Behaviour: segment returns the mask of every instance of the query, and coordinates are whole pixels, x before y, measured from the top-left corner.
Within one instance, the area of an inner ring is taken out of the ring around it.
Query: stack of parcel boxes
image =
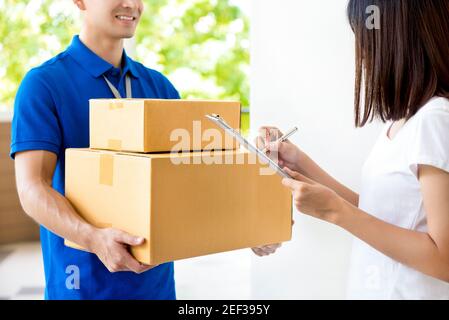
[[[229,101],[156,100],[147,99],[101,99],[90,101],[90,149],[66,149],[66,196],[81,216],[90,223],[98,227],[112,227],[146,239],[143,245],[131,248],[131,252],[138,261],[151,265],[192,257],[250,247],[287,241],[291,239],[291,193],[281,185],[281,178],[271,172],[252,155],[241,149],[232,138],[204,116],[208,114],[218,114],[236,129],[240,129],[240,103]],[[65,240],[67,246],[83,249],[73,243]]]

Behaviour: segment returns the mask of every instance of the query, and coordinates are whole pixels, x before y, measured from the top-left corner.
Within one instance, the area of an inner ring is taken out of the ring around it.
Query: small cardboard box
[[[90,148],[121,151],[151,153],[156,152],[216,150],[237,150],[238,144],[223,131],[206,118],[206,114],[218,114],[227,121],[230,126],[236,130],[240,130],[240,102],[230,101],[176,100],[132,99],[91,99],[90,104]]]
[[[276,175],[261,175],[267,167],[255,161],[248,153],[240,151],[227,151],[168,154],[133,154],[87,149],[67,149],[66,154],[66,181],[65,194],[80,215],[90,223],[98,227],[113,227],[146,239],[145,244],[131,248],[131,253],[141,262],[147,264],[157,264],[187,258],[244,248],[287,241],[291,239],[292,209],[291,192],[281,184],[281,178]],[[66,245],[79,249],[76,244],[66,241]]]

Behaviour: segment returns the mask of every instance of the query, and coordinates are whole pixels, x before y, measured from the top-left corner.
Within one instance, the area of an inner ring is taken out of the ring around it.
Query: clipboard
[[[234,138],[245,148],[251,152],[255,154],[265,163],[266,163],[278,174],[284,178],[288,178],[291,179],[292,177],[286,173],[283,169],[263,152],[253,145],[238,132],[228,125],[225,120],[220,117],[221,116],[214,114],[206,115],[206,119],[207,118],[223,129],[230,135]]]

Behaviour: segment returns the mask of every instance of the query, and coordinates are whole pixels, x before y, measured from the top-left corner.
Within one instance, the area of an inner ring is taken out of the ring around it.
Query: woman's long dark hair
[[[348,17],[356,38],[356,73],[355,96],[355,123],[357,127],[361,127],[375,118],[379,118],[383,121],[409,119],[425,104],[434,96],[449,97],[449,0],[350,0],[348,6]],[[375,11],[369,12],[373,5],[377,8],[379,15],[379,28],[371,28],[376,25],[369,22],[375,22]],[[364,103],[361,102],[364,95]]]

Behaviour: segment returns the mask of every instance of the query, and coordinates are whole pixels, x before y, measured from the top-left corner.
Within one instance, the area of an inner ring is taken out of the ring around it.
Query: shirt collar
[[[124,72],[130,72],[131,75],[136,78],[139,78],[139,75],[135,64],[136,64],[126,53],[125,49],[123,52],[123,57],[124,61],[123,68]]]
[[[78,35],[73,37],[72,42],[67,51],[71,55],[73,59],[77,62],[87,71],[94,77],[97,78],[101,76],[106,72],[114,67],[114,66],[100,57],[91,50],[80,40]],[[133,77],[138,78],[139,76],[134,64],[135,62],[127,56],[125,49],[123,52],[123,72],[130,72]]]

